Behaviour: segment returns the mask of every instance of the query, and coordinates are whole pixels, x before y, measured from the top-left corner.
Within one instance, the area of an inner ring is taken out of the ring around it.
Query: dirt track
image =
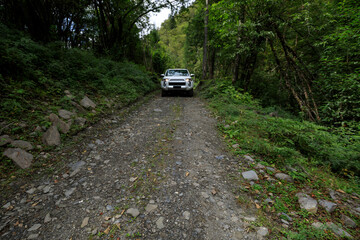
[[[5,201],[11,204],[7,209],[1,208],[0,231],[1,239],[143,239],[261,239],[254,231],[249,231],[249,225],[244,219],[252,221],[255,216],[251,211],[239,205],[234,193],[237,188],[236,181],[240,174],[238,170],[241,159],[236,159],[229,154],[216,129],[216,121],[199,98],[171,97],[156,97],[121,120],[117,115],[101,120],[105,129],[94,134],[66,154],[66,167],[56,174],[28,184],[17,190],[18,194]]]

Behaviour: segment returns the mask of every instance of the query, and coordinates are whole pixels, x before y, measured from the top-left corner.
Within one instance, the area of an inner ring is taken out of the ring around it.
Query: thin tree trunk
[[[206,0],[206,8],[204,22],[204,40],[203,51],[203,55],[202,78],[205,79],[207,78],[207,64],[208,44],[208,24],[209,6],[209,0]]]

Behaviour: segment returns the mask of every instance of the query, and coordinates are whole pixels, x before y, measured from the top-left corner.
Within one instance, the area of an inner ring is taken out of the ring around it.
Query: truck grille
[[[169,82],[169,85],[172,86],[183,86],[187,84],[184,82]]]

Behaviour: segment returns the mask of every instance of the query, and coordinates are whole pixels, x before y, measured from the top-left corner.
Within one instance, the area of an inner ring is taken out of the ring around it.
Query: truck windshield
[[[165,75],[168,76],[188,76],[189,74],[190,73],[186,70],[168,70]]]

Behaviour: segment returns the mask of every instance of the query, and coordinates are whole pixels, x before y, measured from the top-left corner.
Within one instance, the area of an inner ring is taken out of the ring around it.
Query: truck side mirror
[[[164,77],[166,75],[162,74],[161,73],[161,77]]]
[[[194,74],[189,75],[192,77],[193,77],[196,75]]]

